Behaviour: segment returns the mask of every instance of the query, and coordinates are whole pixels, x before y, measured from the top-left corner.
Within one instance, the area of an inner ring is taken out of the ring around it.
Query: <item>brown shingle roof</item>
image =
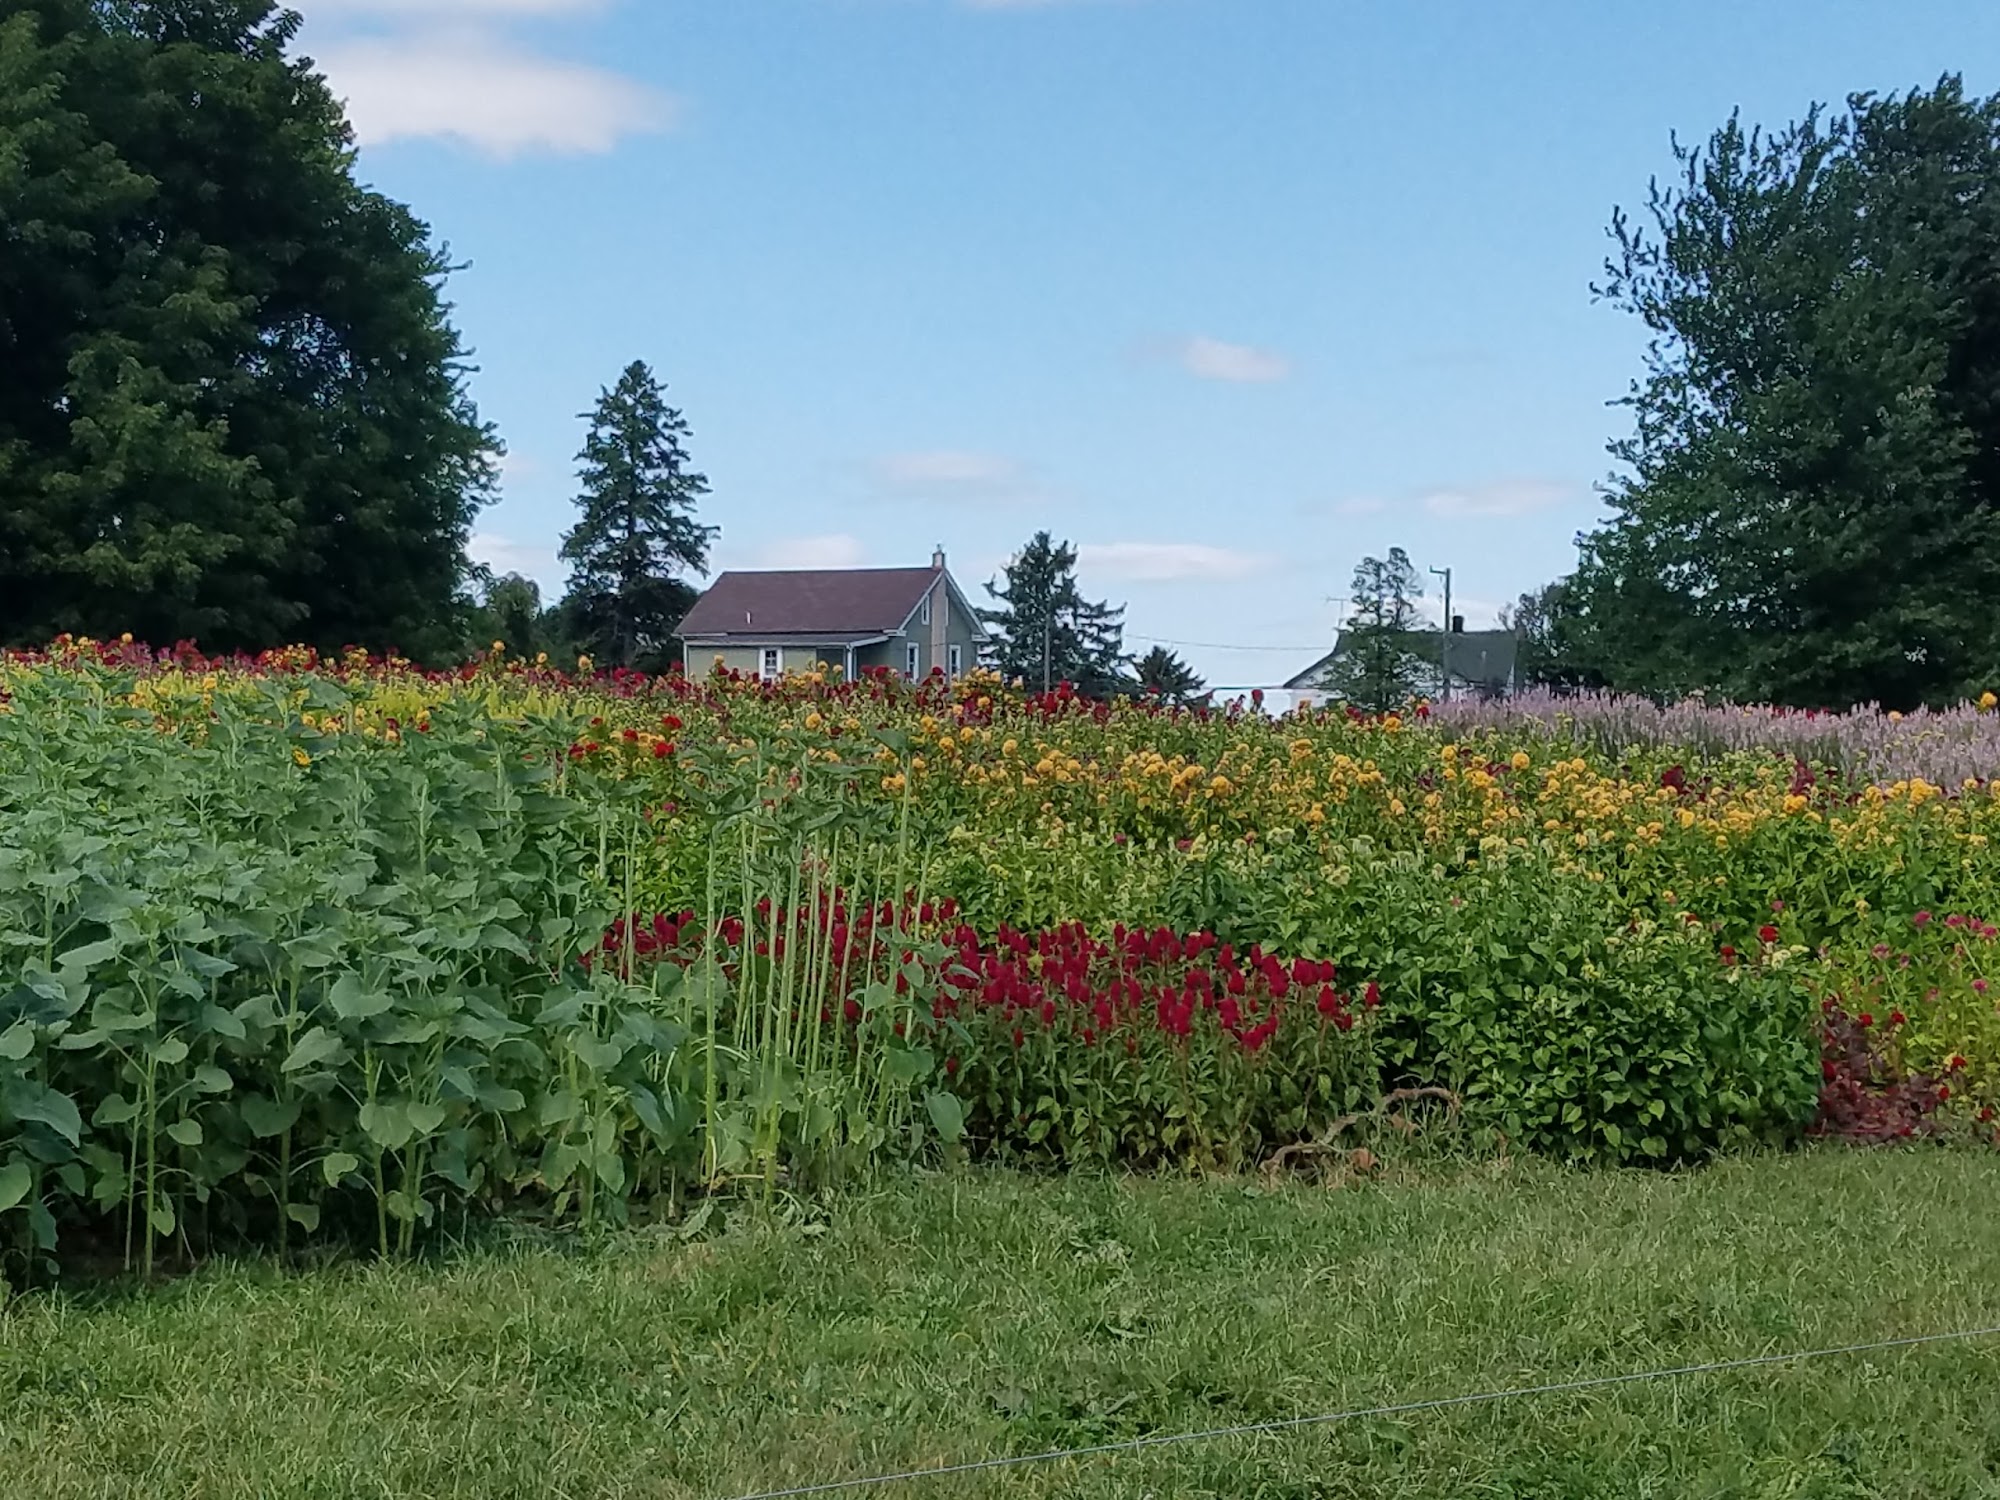
[[[676,634],[684,639],[739,635],[807,635],[852,636],[885,633],[901,628],[938,574],[928,567],[906,568],[725,572],[719,575],[683,620]]]

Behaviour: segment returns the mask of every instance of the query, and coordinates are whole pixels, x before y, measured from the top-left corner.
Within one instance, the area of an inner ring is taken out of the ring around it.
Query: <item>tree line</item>
[[[709,486],[688,455],[689,425],[645,363],[632,363],[587,412],[575,523],[562,540],[570,587],[550,604],[527,578],[493,576],[465,556],[476,514],[493,499],[502,443],[469,396],[467,352],[449,316],[450,255],[412,210],[358,184],[352,131],[310,60],[291,55],[299,18],[268,0],[13,0],[0,15],[0,641],[34,645],[64,631],[251,649],[294,640],[448,659],[498,637],[517,650],[659,665],[718,534],[697,515]],[[1622,400],[1632,431],[1612,444],[1603,523],[1580,538],[1575,572],[1523,597],[1513,612],[1522,677],[1558,687],[1725,696],[1808,706],[1941,702],[1985,687],[2000,649],[2000,511],[2000,99],[1976,99],[1950,76],[1902,95],[1860,94],[1770,132],[1731,118],[1609,226],[1614,247],[1593,294],[1648,328],[1644,368]],[[1199,701],[1202,682],[1164,646],[1134,661],[1123,648],[1122,612],[1077,591],[1074,548],[1041,531],[989,587],[997,666],[1026,682]],[[1379,696],[1402,668],[1389,645],[1408,624],[1356,611],[1349,646],[1372,654],[1356,695]],[[1364,562],[1375,615],[1392,602],[1395,555]]]

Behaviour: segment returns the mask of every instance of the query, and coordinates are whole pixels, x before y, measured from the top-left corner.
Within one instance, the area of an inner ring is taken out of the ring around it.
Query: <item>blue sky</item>
[[[502,499],[480,519],[475,555],[558,588],[584,410],[630,359],[648,360],[691,422],[721,567],[921,564],[939,542],[972,593],[1038,527],[1079,544],[1086,592],[1128,604],[1128,646],[1169,641],[1217,685],[1277,684],[1330,641],[1355,562],[1401,544],[1421,568],[1449,566],[1470,623],[1570,565],[1625,416],[1609,404],[1640,371],[1641,329],[1590,297],[1613,205],[1640,203],[1650,174],[1670,170],[1669,132],[1702,137],[1734,108],[1773,124],[1856,89],[1898,90],[1960,70],[1975,91],[2000,89],[2000,8],[1985,0],[1663,0],[709,0],[295,0],[308,19],[303,44],[351,107],[366,181],[414,206],[468,267],[450,285],[459,324],[476,352],[475,398],[510,446]]]

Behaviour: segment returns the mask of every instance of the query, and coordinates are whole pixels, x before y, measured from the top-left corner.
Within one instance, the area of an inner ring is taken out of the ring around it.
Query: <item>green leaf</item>
[[[33,1048],[36,1028],[30,1021],[22,1020],[0,1033],[0,1061],[19,1061],[27,1058]]]
[[[196,1070],[194,1077],[194,1086],[200,1092],[210,1094],[225,1094],[231,1090],[234,1082],[230,1074],[222,1068],[212,1065],[204,1065]]]
[[[43,1123],[74,1146],[80,1144],[82,1121],[77,1105],[69,1096],[54,1089],[27,1083],[19,1088],[9,1088],[3,1106],[11,1111],[18,1121]]]
[[[135,1118],[137,1114],[137,1104],[120,1094],[115,1093],[106,1096],[93,1113],[92,1123],[101,1126],[113,1126],[125,1123]]]
[[[352,1154],[342,1151],[335,1151],[322,1158],[320,1165],[323,1177],[328,1186],[337,1186],[344,1177],[357,1170],[360,1164],[359,1159]]]
[[[956,1143],[963,1135],[965,1123],[964,1105],[956,1096],[940,1091],[931,1091],[926,1094],[924,1102],[931,1119],[941,1138],[949,1144]]]
[[[276,1138],[295,1123],[301,1114],[302,1101],[296,1098],[281,1102],[256,1094],[249,1094],[236,1102],[241,1117],[254,1136],[261,1138]]]
[[[0,1168],[0,1214],[20,1204],[26,1197],[32,1185],[33,1175],[31,1168],[26,1162],[17,1159]]]
[[[615,1067],[623,1055],[623,1048],[616,1041],[599,1039],[586,1034],[580,1034],[571,1041],[571,1049],[578,1059],[587,1067],[597,1072],[603,1072]]]
[[[359,976],[350,972],[342,975],[331,988],[328,999],[335,1012],[345,1020],[364,1020],[382,1014],[391,1008],[392,1002],[390,995],[365,989]]]
[[[201,1145],[204,1138],[202,1127],[197,1121],[190,1119],[182,1119],[168,1126],[164,1133],[171,1139],[182,1146],[192,1148]]]
[[[86,971],[117,956],[122,946],[117,939],[109,937],[70,949],[58,956],[57,965],[62,968]]]
[[[407,1117],[417,1136],[427,1137],[436,1132],[445,1120],[447,1111],[443,1105],[429,1102],[411,1102],[407,1108]]]
[[[319,1226],[321,1214],[319,1206],[315,1204],[289,1204],[286,1209],[287,1217],[310,1233],[316,1232]]]
[[[150,1055],[155,1062],[165,1066],[176,1066],[187,1058],[189,1050],[185,1041],[176,1035],[161,1040],[152,1046]]]
[[[154,1233],[162,1237],[170,1236],[174,1233],[177,1221],[171,1204],[163,1200],[154,1204],[148,1214],[148,1221]]]
[[[363,1105],[358,1115],[358,1123],[372,1141],[386,1150],[397,1150],[408,1144],[415,1134],[407,1109],[401,1102],[372,1101]]]
[[[340,1039],[320,1026],[314,1026],[301,1037],[281,1067],[284,1073],[293,1073],[345,1055],[345,1048]]]

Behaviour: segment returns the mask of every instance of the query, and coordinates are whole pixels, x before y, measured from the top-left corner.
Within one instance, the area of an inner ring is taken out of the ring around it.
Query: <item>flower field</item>
[[[2000,802],[1985,779],[1991,718],[1975,704],[1951,717],[1953,784],[1913,774],[1936,723],[1842,716],[1804,744],[1787,716],[1737,714],[1728,734],[1605,733],[1603,715],[1492,709],[1380,718],[1180,712],[1013,691],[994,681],[576,677],[496,655],[452,674],[296,651],[225,661],[113,642],[0,659],[0,1230],[15,1255],[91,1243],[137,1264],[220,1241],[353,1236],[393,1254],[473,1214],[609,1221],[669,1211],[716,1184],[792,1191],[898,1160],[966,1156],[1038,1165],[1233,1169],[1353,1143],[1385,1099],[1415,1097],[1517,1147],[1576,1161],[1676,1162],[1820,1129],[1856,1136],[1988,1132],[2000,1094],[2000,1015],[1989,992]]]

